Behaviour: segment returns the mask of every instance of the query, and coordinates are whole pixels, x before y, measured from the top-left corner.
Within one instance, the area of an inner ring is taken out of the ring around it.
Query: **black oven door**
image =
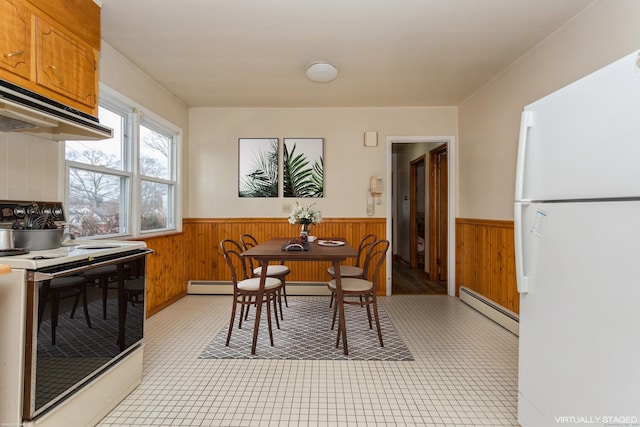
[[[145,312],[145,291],[146,255],[153,251],[145,249],[92,259],[78,263],[60,265],[27,273],[27,317],[23,414],[24,420],[32,420],[65,400],[128,354],[143,344]]]

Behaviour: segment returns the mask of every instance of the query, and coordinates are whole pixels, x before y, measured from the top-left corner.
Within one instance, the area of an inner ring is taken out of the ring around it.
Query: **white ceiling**
[[[457,105],[574,17],[594,0],[102,0],[102,38],[113,47],[191,107],[290,107],[441,106]],[[313,83],[305,78],[305,68],[309,63],[323,59],[334,64],[339,68],[339,77],[331,83]]]

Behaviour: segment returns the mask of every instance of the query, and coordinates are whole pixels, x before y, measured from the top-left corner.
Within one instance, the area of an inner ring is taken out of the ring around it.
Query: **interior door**
[[[430,151],[430,163],[429,216],[429,248],[429,272],[431,280],[447,281],[448,271],[447,267],[448,263],[448,227],[447,223],[448,215],[448,164],[447,149],[446,144],[440,146],[435,149]]]

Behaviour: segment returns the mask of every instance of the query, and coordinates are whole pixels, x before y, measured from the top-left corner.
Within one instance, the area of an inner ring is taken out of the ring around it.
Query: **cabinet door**
[[[37,83],[72,99],[94,108],[97,101],[97,55],[95,50],[72,35],[61,29],[54,26],[39,16],[37,20]]]
[[[0,0],[0,68],[4,69],[24,78],[28,79],[30,70],[29,64],[30,52],[30,14],[28,10],[13,0]]]

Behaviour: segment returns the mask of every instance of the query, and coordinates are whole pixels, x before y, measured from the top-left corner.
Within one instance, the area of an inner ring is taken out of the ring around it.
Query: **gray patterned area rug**
[[[365,308],[357,306],[345,306],[345,315],[349,352],[345,357],[341,341],[339,348],[335,347],[336,331],[330,329],[332,318],[332,310],[327,301],[309,300],[289,301],[289,307],[283,307],[284,319],[280,321],[280,330],[273,321],[274,346],[270,347],[266,317],[266,311],[263,306],[256,353],[251,356],[251,349],[255,309],[251,308],[248,321],[243,323],[243,329],[237,329],[237,315],[229,347],[225,346],[228,324],[223,328],[201,354],[199,359],[286,359],[309,360],[372,360],[395,361],[413,361],[413,357],[380,304],[378,304],[384,347],[380,347],[376,329],[370,329]]]

